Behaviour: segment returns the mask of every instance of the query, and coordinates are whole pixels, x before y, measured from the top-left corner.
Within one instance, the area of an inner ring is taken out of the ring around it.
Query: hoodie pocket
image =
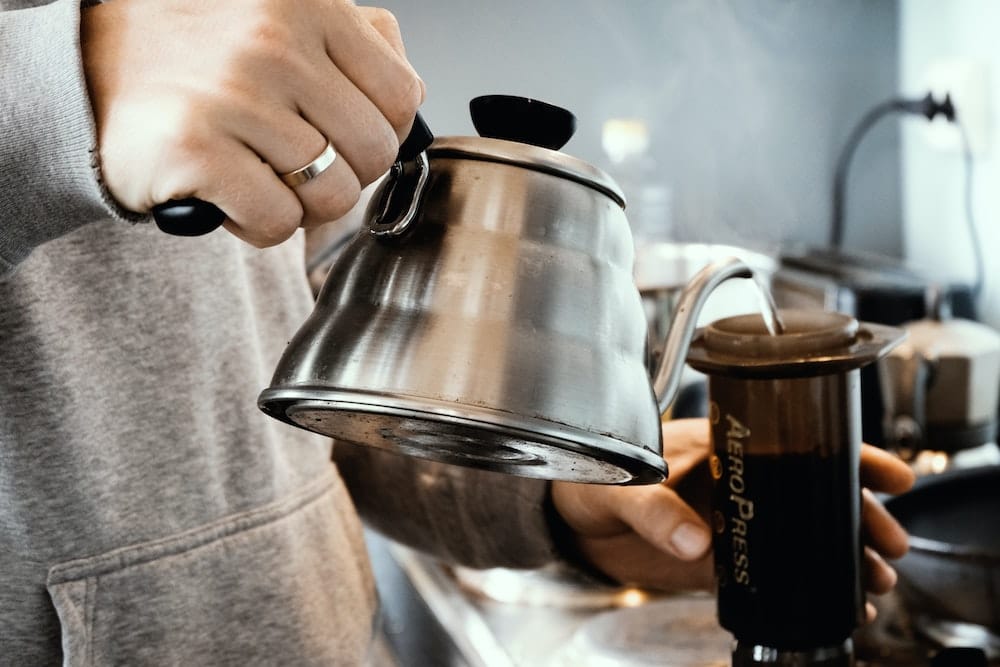
[[[299,493],[270,505],[164,539],[58,565],[50,570],[47,585],[61,622],[64,665],[71,667],[202,665],[355,665],[365,663],[376,609],[373,581],[358,523],[339,478],[325,477]]]

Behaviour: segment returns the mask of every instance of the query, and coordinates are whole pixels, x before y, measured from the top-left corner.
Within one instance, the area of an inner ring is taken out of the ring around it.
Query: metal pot
[[[884,430],[888,446],[908,456],[924,450],[952,453],[994,442],[997,431],[997,411],[1000,392],[1000,334],[987,325],[970,320],[950,318],[938,301],[933,317],[903,324],[909,335],[908,340],[878,364],[885,414]]]
[[[413,456],[532,477],[608,483],[651,483],[665,478],[659,417],[672,401],[700,305],[719,282],[733,276],[750,277],[749,269],[737,259],[715,265],[696,277],[685,296],[652,387],[646,370],[647,326],[633,276],[633,247],[621,192],[611,177],[585,162],[538,143],[537,128],[558,124],[560,115],[547,105],[518,98],[489,99],[474,118],[477,128],[488,127],[492,137],[440,137],[411,164],[401,165],[372,199],[365,226],[333,265],[311,317],[290,343],[258,405],[271,416],[312,431]],[[495,117],[520,118],[522,124],[505,130]],[[569,138],[563,127],[551,133]]]
[[[921,477],[911,491],[887,501],[886,507],[910,533],[910,552],[894,564],[899,574],[899,591],[908,608],[938,620],[975,624],[1000,634],[1000,466],[985,466],[976,468],[959,469],[936,475]]]

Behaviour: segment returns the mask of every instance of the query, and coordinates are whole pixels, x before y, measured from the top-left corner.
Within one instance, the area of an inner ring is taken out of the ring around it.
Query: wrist
[[[621,583],[600,570],[587,559],[580,550],[576,532],[565,520],[559,511],[553,498],[553,485],[559,482],[550,482],[547,486],[543,504],[545,518],[553,548],[554,560],[561,565],[576,570],[578,574],[596,585],[618,587]]]

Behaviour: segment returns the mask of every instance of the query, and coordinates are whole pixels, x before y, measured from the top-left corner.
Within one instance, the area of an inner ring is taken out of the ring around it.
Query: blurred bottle
[[[626,198],[625,213],[631,229],[635,250],[634,276],[640,292],[651,335],[650,368],[657,368],[662,351],[661,346],[669,327],[680,292],[690,275],[678,276],[674,267],[665,266],[658,252],[666,247],[662,244],[672,241],[672,194],[652,153],[649,129],[644,120],[631,118],[610,118],[604,122],[602,129],[602,147],[608,162],[607,172],[620,186]],[[677,402],[661,416],[664,421],[680,416],[692,416],[677,408],[694,404],[694,412],[700,412],[698,396],[691,396],[692,391],[707,395],[700,387],[694,387],[693,370],[686,368]]]
[[[626,198],[626,215],[630,224],[637,249],[647,244],[672,240],[672,194],[651,151],[649,129],[644,121],[636,119],[612,118],[604,122],[602,130],[602,147],[610,163],[609,172],[622,189]]]

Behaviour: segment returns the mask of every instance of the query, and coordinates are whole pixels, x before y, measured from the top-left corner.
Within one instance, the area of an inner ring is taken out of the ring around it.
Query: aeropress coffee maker
[[[734,667],[755,665],[840,667],[854,665],[852,634],[863,620],[865,601],[861,583],[860,490],[859,465],[861,441],[860,368],[879,359],[904,337],[902,330],[858,321],[836,312],[781,310],[779,334],[769,333],[760,314],[721,319],[698,331],[688,355],[689,364],[708,375],[712,445],[710,469],[713,480],[712,517],[719,621],[737,640],[731,659]]]

